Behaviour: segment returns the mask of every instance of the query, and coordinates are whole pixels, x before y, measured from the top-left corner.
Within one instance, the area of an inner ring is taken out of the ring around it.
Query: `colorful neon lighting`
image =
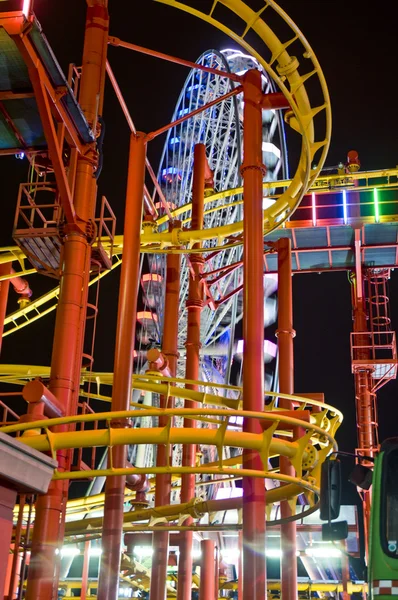
[[[374,201],[375,215],[375,220],[377,224],[380,220],[379,206],[378,189],[376,188],[375,187],[373,193],[374,197]]]
[[[344,224],[347,224],[348,220],[347,203],[347,193],[345,189],[342,193],[343,199],[343,218]]]
[[[316,197],[315,193],[312,193],[312,216],[313,226],[316,226],[316,220],[317,222],[316,213]]]

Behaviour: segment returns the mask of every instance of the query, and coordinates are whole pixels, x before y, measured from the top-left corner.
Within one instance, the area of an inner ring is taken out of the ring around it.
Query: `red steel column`
[[[238,600],[243,600],[243,535],[242,531],[238,531],[238,536],[239,560],[238,563]]]
[[[80,600],[86,600],[87,593],[88,589],[89,565],[90,559],[90,552],[91,542],[87,540],[84,544],[83,561],[82,571],[81,588]]]
[[[20,552],[21,535],[23,520],[23,515],[26,497],[24,494],[20,494],[19,499],[19,510],[17,522],[14,535],[13,551],[11,568],[8,592],[8,596],[9,600],[13,600],[17,590],[20,577],[19,578],[22,559]]]
[[[194,274],[190,273],[188,299],[186,304],[188,315],[186,350],[186,370],[185,374],[187,379],[198,380],[200,375],[200,325],[201,311],[203,304],[203,286],[200,277],[203,266],[203,257],[198,253],[192,253],[190,257],[191,266]],[[197,143],[194,150],[194,162],[191,229],[196,230],[203,228],[205,176],[206,161],[205,146]],[[192,553],[193,531],[185,531],[181,533],[178,569],[177,600],[191,600],[192,580]],[[195,475],[186,474],[182,476],[181,503],[189,502],[195,497]],[[182,466],[190,467],[195,466],[196,456],[196,445],[192,444],[183,446]],[[186,418],[184,422],[184,428],[191,428],[196,426],[195,420]],[[185,408],[195,408],[197,403],[185,400]],[[196,390],[198,386],[187,384],[187,388]],[[183,523],[187,525],[193,524],[191,518]],[[193,248],[200,248],[200,244],[196,243]]]
[[[17,494],[15,490],[9,488],[4,483],[0,482],[0,527],[2,542],[0,546],[0,598],[3,598],[5,594],[5,586],[7,575],[7,570],[10,574],[11,569],[11,565],[9,562],[9,551],[12,537],[13,525],[13,510],[15,505]]]
[[[215,545],[213,540],[207,539],[201,541],[201,550],[200,573],[200,579],[199,600],[213,600],[215,597],[215,567],[216,563],[215,556]]]
[[[243,305],[244,309],[243,326],[244,349],[243,354],[243,409],[251,411],[264,411],[264,302],[263,269],[263,193],[262,186],[265,167],[262,163],[262,143],[261,76],[259,71],[251,70],[246,73],[243,86],[244,90],[244,123],[243,146],[244,161],[241,170],[243,179],[244,233],[243,258]],[[265,521],[265,487],[264,480],[257,478],[243,477],[243,600],[263,600],[266,596]],[[244,449],[242,465],[247,469],[263,469],[259,453]],[[261,433],[260,424],[255,419],[245,418],[242,430],[251,433]]]
[[[74,203],[80,229],[70,227],[65,229],[65,239],[61,272],[61,290],[57,311],[49,387],[63,406],[66,415],[75,414],[78,394],[87,301],[91,251],[89,236],[93,233],[91,223],[95,213],[96,187],[94,178],[96,151],[93,143],[91,151],[79,157],[74,192]],[[47,494],[39,497],[36,504],[36,515],[32,541],[32,551],[26,596],[26,600],[48,600],[57,598],[60,560],[56,553],[62,543],[68,487],[68,482],[56,481],[51,483]],[[106,45],[109,23],[107,0],[97,0],[96,5],[88,7],[82,65],[80,104],[89,124],[95,129],[97,123],[98,109],[102,102],[104,73],[106,62]],[[60,451],[57,455],[60,470],[69,469],[71,452]],[[69,429],[65,426],[56,430],[60,431]]]
[[[164,308],[164,322],[162,350],[168,360],[170,375],[175,378],[177,370],[178,348],[178,327],[180,280],[180,267],[181,263],[180,254],[168,254],[167,259],[165,303]],[[169,531],[154,531],[152,539],[153,552],[152,561],[153,566],[150,584],[150,600],[166,600],[166,586],[169,546]],[[167,474],[156,474],[155,507],[170,504],[171,476]],[[157,466],[165,466],[167,463],[166,446],[157,445]],[[159,427],[167,427],[169,419],[165,417],[159,417]],[[166,397],[161,396],[161,408],[165,408]],[[173,400],[169,399],[169,409]]]
[[[341,594],[341,600],[350,600],[351,596],[348,592],[348,584],[350,581],[350,568],[349,557],[347,553],[347,544],[342,541],[342,555],[341,559],[342,563],[341,567],[342,571],[342,577],[343,591]]]
[[[125,212],[123,254],[119,294],[118,314],[114,366],[114,375],[111,411],[125,411],[130,409],[133,366],[133,357],[135,336],[140,253],[140,240],[145,172],[146,144],[144,133],[136,133],[131,135]],[[98,600],[117,600],[118,596],[119,576],[123,527],[123,518],[125,477],[108,477],[106,481],[101,560],[98,589]],[[113,464],[114,468],[125,468],[127,459],[127,450],[125,446],[117,446],[112,450]],[[126,427],[126,421],[113,422],[113,427]]]
[[[290,238],[280,238],[277,245],[278,251],[278,328],[277,332],[279,355],[279,388],[281,393],[294,394],[294,372],[293,339],[295,335],[293,327],[291,243]],[[297,583],[296,531],[296,522],[289,522],[281,525],[281,548],[282,552],[281,567],[281,593],[283,600],[296,600],[298,596]],[[294,476],[295,471],[288,459],[280,457],[280,469],[283,474]],[[289,518],[292,514],[288,501],[281,501],[281,518]],[[282,409],[293,410],[293,402],[282,398],[279,405]]]
[[[6,280],[0,281],[0,354],[1,352],[2,343],[2,339],[4,328],[4,320],[6,316],[6,312],[10,280],[8,279]],[[11,272],[12,263],[4,263],[0,265],[0,275],[9,275]]]
[[[374,395],[372,392],[372,378],[371,369],[365,367],[363,370],[356,370],[354,376],[355,388],[358,449],[361,454],[372,456],[375,450],[374,439]],[[353,331],[357,333],[364,332],[363,336],[359,335],[355,336],[355,344],[359,346],[363,345],[364,349],[358,348],[355,353],[355,358],[359,360],[369,360],[370,355],[368,345],[369,343],[368,324],[362,285],[359,289],[357,277],[353,279],[352,294],[353,320]],[[371,492],[364,490],[362,494],[363,502],[362,501],[364,522],[365,542],[365,554],[368,555],[368,535],[370,527]]]

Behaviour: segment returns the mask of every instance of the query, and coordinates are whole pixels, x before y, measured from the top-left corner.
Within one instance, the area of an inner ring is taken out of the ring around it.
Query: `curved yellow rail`
[[[313,496],[319,494],[320,466],[327,455],[336,448],[334,435],[342,420],[341,413],[329,405],[297,396],[272,393],[268,394],[275,398],[282,397],[292,400],[299,411],[317,408],[308,412],[309,420],[302,420],[277,408],[273,402],[261,413],[239,410],[242,388],[173,378],[162,378],[159,382],[159,374],[146,374],[132,377],[132,388],[203,403],[207,408],[195,409],[169,409],[163,410],[136,405],[134,410],[115,413],[107,412],[8,425],[0,429],[5,434],[23,434],[19,440],[37,450],[50,452],[55,456],[58,449],[88,448],[102,446],[109,447],[131,444],[162,444],[171,447],[176,444],[214,445],[218,451],[218,463],[202,463],[193,468],[173,466],[118,469],[111,467],[89,471],[55,472],[54,479],[76,479],[99,476],[115,476],[136,473],[156,474],[165,472],[179,476],[186,473],[240,477],[247,475],[279,481],[288,484],[271,495],[268,501],[280,501],[281,489],[292,502],[302,492],[310,493],[310,511],[314,508]],[[49,374],[49,368],[43,367],[8,365],[0,369],[0,381],[22,385],[28,380],[38,376],[44,377]],[[261,455],[263,470],[248,471],[241,461],[223,460],[223,447],[235,447],[255,450]],[[170,418],[167,427],[137,428],[113,428],[112,423],[115,419],[124,420],[131,425],[136,418],[158,417],[159,413]],[[96,382],[98,393],[89,395],[106,401],[111,398],[99,394],[102,386],[112,386],[113,373],[87,373],[83,371],[81,382]],[[297,472],[295,477],[286,476],[278,472],[278,468],[269,470],[269,458],[280,456],[288,457]],[[253,417],[263,423],[263,433],[253,434],[245,433],[237,421]],[[95,423],[103,425],[94,429],[80,431],[52,432],[55,426],[64,424]],[[202,425],[195,429],[173,427],[173,418],[192,416]],[[236,400],[206,391],[209,387],[229,390],[235,394]],[[298,426],[306,432],[299,440],[292,440],[288,433]],[[185,387],[194,383],[201,384],[203,392]]]
[[[314,181],[310,190],[320,194],[346,189],[363,191],[372,189],[376,186],[385,189],[397,189],[398,169],[389,169],[340,175],[320,176]],[[58,302],[59,286],[22,308],[6,316],[3,337],[10,335],[55,310]],[[142,249],[146,251],[163,252],[178,252],[183,253],[192,252],[191,246],[193,242],[201,239],[202,233],[189,230],[183,236],[188,239],[187,246],[178,249],[171,247],[171,235],[167,232],[150,234],[149,241],[147,235],[142,237]],[[21,264],[22,270],[17,273],[20,277],[29,275],[37,271],[24,268],[25,256],[20,248],[16,246],[0,248],[0,264],[17,261]],[[242,187],[224,190],[205,197],[205,205],[221,199],[241,195],[243,191]],[[117,268],[121,263],[121,256],[123,252],[123,235],[117,235],[114,240],[113,251],[116,260],[112,268]],[[272,188],[282,190],[290,186],[291,180],[283,180],[276,182],[263,182],[263,190]],[[181,214],[190,210],[192,204],[188,203],[172,211],[172,216],[177,219]],[[156,220],[156,227],[164,225],[170,219],[165,214]],[[216,210],[223,210],[219,203],[205,212],[207,214]],[[183,220],[183,227],[189,226],[190,218]],[[236,245],[241,243],[238,237],[231,245]],[[102,242],[104,247],[109,250],[105,238]],[[1,276],[0,280],[10,278],[10,276]],[[104,271],[100,277],[104,276],[110,271]],[[91,286],[97,279],[92,279]],[[235,202],[241,203],[242,199]],[[230,208],[232,203],[227,203]],[[223,238],[219,237],[221,243]]]
[[[291,128],[302,136],[302,148],[297,170],[287,190],[281,195],[276,203],[264,212],[264,230],[269,231],[279,225],[293,213],[308,188],[316,178],[324,163],[330,143],[331,131],[331,111],[329,95],[324,75],[312,49],[303,34],[283,10],[272,0],[264,0],[264,6],[257,13],[241,0],[214,0],[209,14],[200,9],[194,9],[185,2],[174,0],[154,0],[196,16],[220,30],[240,45],[248,53],[255,57],[288,100],[292,110],[287,113],[286,119]],[[244,30],[240,32],[232,29],[216,15],[219,7],[224,7],[239,17],[245,25]],[[273,20],[277,17],[290,31],[289,38],[282,42],[267,23],[267,17],[271,12]],[[320,104],[312,106],[306,86],[308,80],[316,82],[320,90],[322,99]],[[271,52],[268,60],[246,41],[249,33],[260,39]],[[234,235],[241,231],[242,223],[229,226],[229,235]],[[302,65],[298,58],[289,54],[290,46],[304,59]],[[311,167],[313,159],[320,152],[315,169]],[[224,238],[224,228],[220,227],[220,236]]]

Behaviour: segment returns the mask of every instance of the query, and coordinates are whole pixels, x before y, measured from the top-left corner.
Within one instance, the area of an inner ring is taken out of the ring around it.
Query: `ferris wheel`
[[[239,95],[226,99],[207,110],[185,121],[169,130],[165,143],[158,173],[158,179],[171,211],[178,209],[178,218],[184,224],[189,222],[191,214],[190,206],[192,190],[194,145],[198,143],[205,144],[208,163],[213,175],[214,192],[238,187],[241,183],[240,168],[242,161],[243,103]],[[208,305],[203,308],[201,321],[202,357],[202,373],[203,379],[220,383],[229,382],[231,358],[236,349],[235,328],[242,318],[242,294],[231,294],[242,282],[242,269],[236,269],[212,284],[209,278],[212,297],[219,303],[218,311]],[[215,99],[228,93],[236,84],[228,78],[193,68],[188,75],[177,102],[172,119],[174,121]],[[263,162],[266,167],[265,182],[288,177],[287,153],[284,126],[280,111],[263,111]],[[165,269],[165,255],[148,255],[148,272],[143,275],[146,302],[152,313],[143,325],[140,339],[146,341],[151,339],[160,343],[163,317],[162,313]],[[241,75],[250,69],[259,69],[262,75],[263,93],[275,92],[275,86],[256,59],[235,49],[227,49],[222,51],[208,50],[199,57],[197,63],[204,66]],[[242,217],[241,195],[233,195],[205,203],[204,228],[211,228],[240,221]],[[217,241],[213,240],[202,245],[207,257],[205,272],[217,271],[239,262],[242,257],[242,246],[235,246],[210,254]],[[187,259],[183,255],[181,275],[179,346],[183,356],[186,333],[186,317],[185,304],[188,292],[189,274]],[[276,300],[268,297],[276,290],[276,279],[269,275],[265,282],[266,295],[265,302],[266,321],[270,324],[276,319]],[[263,201],[265,209],[272,203],[272,189],[268,189]],[[163,209],[158,205],[160,216]]]

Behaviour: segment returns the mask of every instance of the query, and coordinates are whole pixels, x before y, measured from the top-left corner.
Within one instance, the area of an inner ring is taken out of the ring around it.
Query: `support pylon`
[[[167,258],[164,321],[162,349],[168,360],[169,370],[172,377],[176,377],[178,354],[178,332],[180,277],[181,261],[180,254],[168,254]],[[166,588],[169,545],[169,531],[154,531],[152,541],[153,554],[151,559],[156,567],[152,570],[150,586],[150,600],[166,600]],[[162,506],[170,504],[171,478],[170,474],[156,474],[155,506]],[[171,458],[166,455],[167,446],[159,445],[157,451],[157,466],[165,466]],[[162,396],[160,402],[160,408],[171,408],[173,404],[173,399]],[[159,417],[159,428],[168,426],[169,417]],[[164,404],[168,401],[167,406]]]
[[[65,415],[76,415],[86,316],[91,253],[90,239],[91,229],[90,225],[95,215],[96,193],[94,147],[91,152],[79,157],[77,163],[73,204],[79,220],[79,227],[66,227],[61,272],[61,281],[55,328],[49,387],[64,409]],[[63,540],[65,515],[68,490],[68,482],[53,480],[46,495],[39,497],[36,504],[36,515],[32,541],[32,551],[26,595],[26,600],[56,600],[58,593],[58,584],[60,561],[60,550]],[[99,0],[96,4],[87,8],[87,13],[80,93],[80,105],[90,125],[95,128],[102,104],[106,61],[106,43],[109,25],[109,18],[106,0]],[[57,454],[58,470],[69,470],[72,453],[61,450]],[[69,426],[61,426],[57,431],[67,430]]]
[[[145,172],[146,142],[144,133],[131,134],[125,212],[123,258],[119,291],[118,317],[117,324],[112,401],[111,411],[127,411],[130,407],[137,306],[140,253],[140,239],[142,216]],[[123,513],[126,476],[120,477],[108,477],[106,483],[102,543],[102,550],[98,588],[98,600],[118,600],[119,576],[123,530]],[[122,468],[126,467],[127,453],[126,445],[113,448],[112,463],[115,468]],[[126,420],[112,423],[114,427],[127,427]]]
[[[260,412],[264,410],[264,314],[263,253],[264,249],[263,234],[263,194],[262,185],[265,168],[262,164],[262,111],[261,107],[262,93],[260,71],[251,70],[246,73],[243,86],[244,90],[244,122],[243,145],[244,162],[242,166],[244,210],[243,279],[243,337],[244,341],[243,358],[243,410]],[[243,482],[243,600],[264,600],[266,593],[265,524],[265,480],[244,476]],[[262,463],[259,453],[243,449],[242,467],[246,469],[262,469]],[[249,433],[261,433],[261,426],[257,420],[245,418],[242,429]]]
[[[186,379],[196,380],[200,379],[200,350],[201,346],[200,333],[200,321],[203,304],[203,284],[201,277],[204,262],[200,253],[192,253],[190,259],[192,270],[190,274],[188,298],[186,303],[188,315],[186,350]],[[194,163],[192,201],[192,228],[196,230],[203,229],[205,177],[206,159],[205,148],[204,144],[196,144],[194,151]],[[177,600],[191,600],[192,580],[192,568],[193,562],[192,553],[193,531],[185,531],[181,533],[180,544],[180,551],[178,567]],[[190,502],[195,497],[195,474],[182,474],[181,503]],[[186,444],[183,448],[182,466],[194,467],[196,460],[196,444]],[[184,427],[195,427],[195,421],[190,418],[184,418]],[[185,408],[195,408],[198,404],[187,400],[185,404]],[[190,389],[198,389],[197,385],[186,385]],[[187,525],[192,524],[192,518],[185,521]],[[195,244],[194,249],[200,248],[200,244]]]
[[[278,254],[278,328],[277,332],[279,360],[279,389],[282,394],[294,394],[294,373],[293,340],[295,333],[293,326],[292,275],[291,239],[287,238],[280,238],[277,244]],[[281,526],[281,549],[282,553],[281,566],[281,587],[283,600],[296,600],[297,593],[296,522],[285,522]],[[295,470],[288,459],[280,457],[280,473],[295,477]],[[292,510],[288,501],[282,501],[281,506],[281,518],[288,518],[292,516]],[[279,405],[283,409],[290,410],[294,409],[292,401],[281,399]]]

